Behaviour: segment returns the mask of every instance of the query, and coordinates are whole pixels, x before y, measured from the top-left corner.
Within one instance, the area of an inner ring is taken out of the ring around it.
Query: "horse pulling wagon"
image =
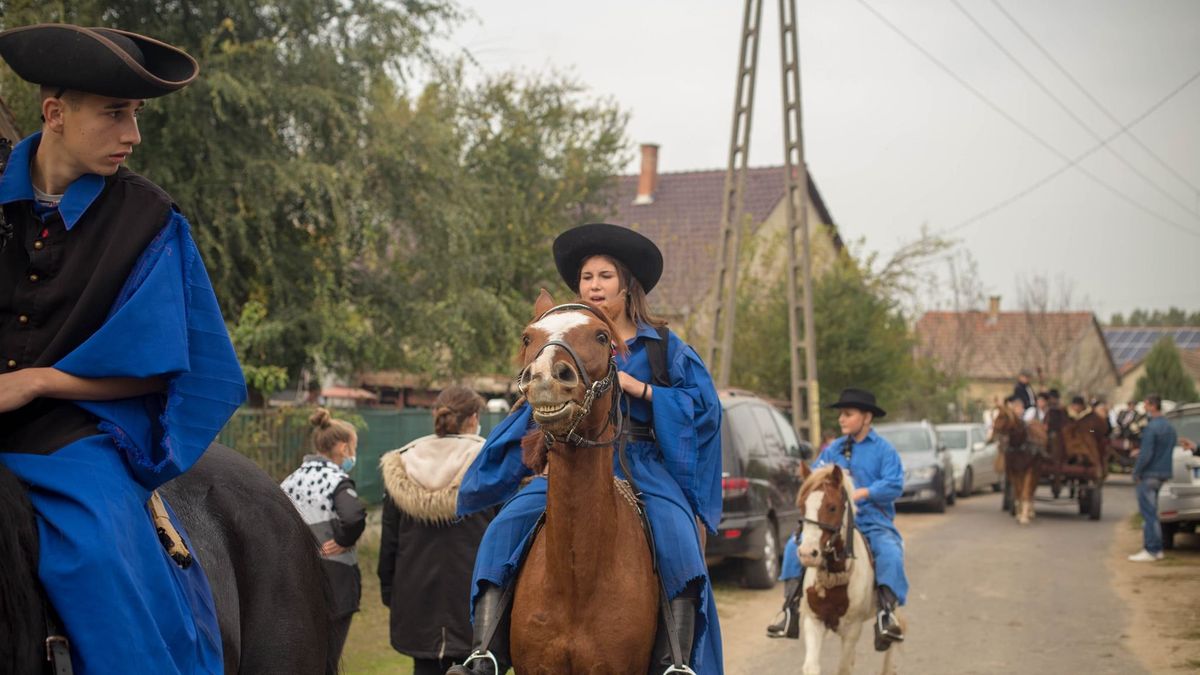
[[[1109,449],[1106,424],[1091,411],[1072,419],[1061,411],[1053,411],[1046,424],[1035,422],[1026,424],[1006,409],[1000,409],[993,431],[1005,453],[1006,475],[1002,509],[1011,512],[1021,524],[1027,524],[1034,516],[1033,501],[1061,502],[1064,488],[1068,491],[1066,499],[1078,502],[1079,513],[1088,516],[1090,520],[1101,520],[1103,484],[1107,476]],[[1035,498],[1034,494],[1038,485],[1049,485],[1051,497]]]

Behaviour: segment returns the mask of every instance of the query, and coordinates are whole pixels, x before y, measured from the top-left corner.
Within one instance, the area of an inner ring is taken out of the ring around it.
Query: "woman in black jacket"
[[[453,663],[462,661],[471,652],[472,630],[469,615],[472,567],[478,545],[494,513],[483,513],[460,519],[455,516],[458,490],[463,475],[475,458],[484,440],[478,433],[482,398],[468,387],[452,386],[440,393],[433,407],[436,434],[417,439],[403,448],[384,454],[380,463],[385,490],[379,568],[382,602],[390,608],[390,635],[393,648],[414,658],[414,675],[442,675]]]

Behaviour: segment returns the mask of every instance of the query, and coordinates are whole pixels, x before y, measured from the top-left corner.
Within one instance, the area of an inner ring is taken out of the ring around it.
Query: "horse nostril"
[[[575,372],[570,366],[562,362],[558,362],[553,367],[552,372],[554,379],[566,385],[574,385],[577,379]]]
[[[818,554],[818,550],[816,549],[812,549],[809,554],[810,557],[816,557]]]

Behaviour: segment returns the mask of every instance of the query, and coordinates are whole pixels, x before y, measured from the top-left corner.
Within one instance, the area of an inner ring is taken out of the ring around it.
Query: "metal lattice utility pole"
[[[708,364],[717,368],[715,384],[721,388],[728,387],[732,356],[732,347],[737,297],[737,264],[743,215],[743,196],[747,168],[762,9],[762,0],[746,0],[740,48],[736,92],[729,155],[722,202],[720,241],[721,245],[717,269],[717,302],[706,358]]]
[[[820,421],[812,295],[812,285],[809,223],[808,176],[804,153],[798,43],[795,0],[779,0],[783,104],[785,170],[788,234],[788,291],[791,379],[791,404],[794,426],[799,434],[807,433],[814,448],[820,446]]]
[[[814,447],[820,444],[819,409],[815,341],[813,324],[811,263],[808,218],[808,180],[803,148],[798,45],[795,0],[779,0],[784,132],[786,207],[788,238],[788,297],[792,417],[798,434],[807,436]],[[716,366],[716,385],[723,388],[729,385],[737,296],[737,271],[743,213],[743,197],[747,167],[762,6],[762,0],[746,0],[739,60],[737,89],[721,219],[721,247],[717,270],[717,302],[707,354],[707,363]]]

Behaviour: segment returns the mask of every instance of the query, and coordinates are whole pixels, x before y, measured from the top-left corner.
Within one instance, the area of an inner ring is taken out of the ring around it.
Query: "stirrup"
[[[493,653],[489,650],[483,651],[475,650],[465,659],[461,665],[465,668],[472,662],[478,660],[486,660],[491,662],[493,666],[493,672],[497,675],[501,673],[497,660]]]
[[[677,666],[673,665],[663,671],[663,675],[669,675],[673,673],[683,673],[689,675],[697,675],[688,665]]]
[[[877,614],[876,623],[876,631],[877,635],[891,642],[900,642],[904,641],[904,637],[903,633],[895,633],[885,629],[883,624],[885,616],[890,616],[893,622],[897,622],[894,616],[891,612],[881,611]]]

